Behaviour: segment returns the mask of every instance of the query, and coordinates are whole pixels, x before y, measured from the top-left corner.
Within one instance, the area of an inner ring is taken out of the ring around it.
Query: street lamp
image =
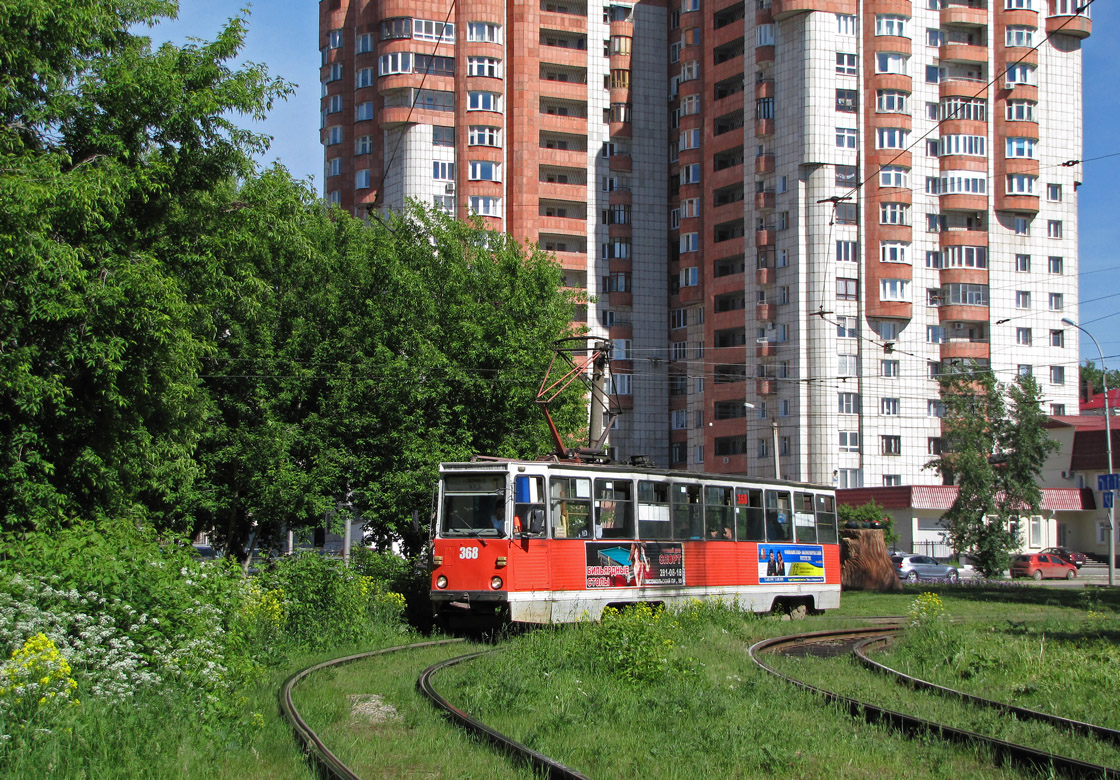
[[[772,440],[773,456],[775,475],[776,481],[781,479],[778,425],[777,419],[771,421],[772,433]],[[751,409],[756,409],[755,405],[750,402],[744,402],[744,407]]]
[[[1102,383],[1104,394],[1104,405],[1106,440],[1107,466],[1110,476],[1113,472],[1111,440],[1109,396],[1107,381],[1107,371],[1102,350],[1096,339],[1085,329],[1068,318],[1062,318],[1061,323],[1076,328],[1090,338],[1098,350],[1101,362],[1102,378]],[[1110,504],[1107,510],[1109,537],[1108,552],[1108,584],[1112,587],[1115,583],[1115,554],[1116,536],[1114,526],[1113,508]]]

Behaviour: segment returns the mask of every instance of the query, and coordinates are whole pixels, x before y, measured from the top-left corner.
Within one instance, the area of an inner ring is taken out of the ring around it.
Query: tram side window
[[[591,480],[586,478],[554,477],[550,479],[551,501],[551,513],[554,538],[589,538],[591,530]]]
[[[791,495],[788,491],[766,490],[766,528],[768,541],[792,541]]]
[[[763,505],[763,491],[759,489],[750,489],[738,488],[736,496],[737,537],[739,541],[766,541]]]
[[[818,542],[824,544],[834,544],[838,542],[834,495],[816,495],[816,513],[818,533]]]
[[[595,479],[596,538],[612,539],[635,538],[633,520],[632,483],[628,481]]]
[[[733,499],[733,493],[732,488],[712,486],[704,486],[706,529],[706,538],[712,540],[721,540],[730,541],[734,540]]]
[[[517,475],[515,479],[515,496],[513,530],[514,534],[529,536],[542,536],[546,533],[545,518],[545,497],[543,477],[537,476]]]
[[[639,536],[643,539],[672,539],[670,516],[669,484],[660,482],[638,481],[638,518]]]
[[[817,531],[816,527],[813,494],[798,492],[794,494],[794,521],[796,537],[796,541],[800,542],[817,543]]]
[[[679,484],[673,484],[671,489],[672,505],[673,539],[703,539],[703,518],[701,501],[701,490],[699,485]]]

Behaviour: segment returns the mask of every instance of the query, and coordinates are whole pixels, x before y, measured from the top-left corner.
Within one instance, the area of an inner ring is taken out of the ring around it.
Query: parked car
[[[1077,567],[1058,556],[1046,553],[1017,555],[1013,560],[1010,569],[1011,577],[1031,577],[1036,580],[1047,578],[1057,578],[1074,579],[1077,575]]]
[[[1045,554],[1056,555],[1066,561],[1073,564],[1079,571],[1087,561],[1087,556],[1083,553],[1064,547],[1052,547],[1040,551]]]
[[[891,559],[898,576],[902,579],[909,582],[915,582],[920,579],[944,579],[955,584],[959,579],[959,571],[951,565],[941,563],[932,557],[919,555],[893,555]]]

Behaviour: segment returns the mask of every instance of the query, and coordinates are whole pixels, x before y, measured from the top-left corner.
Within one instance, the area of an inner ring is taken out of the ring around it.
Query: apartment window
[[[942,120],[961,119],[977,121],[987,121],[987,101],[982,98],[971,98],[949,97],[941,100],[937,114],[929,118]]]
[[[884,474],[882,478],[884,487],[893,487],[902,485],[902,479],[900,474]]]
[[[501,167],[498,163],[487,161],[470,161],[469,166],[469,180],[484,181],[501,181]]]
[[[1034,45],[1033,40],[1036,29],[1032,27],[1020,26],[1008,26],[1006,29],[1006,45],[1009,47],[1031,47]]]
[[[894,90],[878,90],[876,98],[876,111],[883,113],[907,113],[907,103],[909,96],[907,93]]]
[[[942,256],[939,251],[931,250],[927,250],[925,257],[925,267],[931,269],[940,269],[942,265]]]
[[[1015,217],[1013,224],[1013,232],[1017,235],[1029,235],[1029,219],[1026,217]]]
[[[328,49],[337,49],[343,47],[343,34],[342,30],[333,30],[328,33]]]
[[[910,281],[899,279],[880,279],[880,301],[905,302],[910,302]]]
[[[363,88],[372,86],[375,78],[373,68],[362,68],[357,71],[356,76],[356,88]]]
[[[939,344],[947,342],[947,331],[944,327],[936,325],[927,326],[927,333],[926,342],[932,344]]]
[[[610,378],[610,394],[615,395],[632,395],[632,374],[625,374],[613,373]]]
[[[927,301],[926,305],[930,307],[936,307],[941,305],[941,292],[939,288],[927,288]]]
[[[1015,292],[1015,307],[1019,309],[1031,309],[1031,293],[1028,291],[1024,291],[1020,290]]]
[[[926,141],[925,152],[926,156],[935,158],[939,156],[939,139],[927,139]]]
[[[772,119],[774,116],[774,98],[769,97],[767,98],[761,98],[756,100],[756,119]]]
[[[843,75],[857,76],[857,54],[836,53],[836,73]]]
[[[329,97],[328,102],[327,113],[336,113],[342,111],[343,101],[341,95],[333,95]]]
[[[1064,297],[1062,293],[1049,293],[1048,299],[1049,301],[1049,309],[1052,311],[1062,311],[1064,304]]]
[[[927,28],[927,45],[933,47],[939,47],[945,44],[945,33],[939,29],[933,28]]]
[[[988,267],[987,258],[987,247],[979,246],[951,246],[943,250],[942,261],[942,268],[969,268],[984,269]]]
[[[947,135],[940,138],[938,142],[938,156],[956,155],[969,156],[986,156],[986,137],[979,135]]]
[[[449,215],[454,216],[456,205],[455,197],[452,195],[433,195],[433,207],[437,210]]]
[[[901,437],[896,435],[881,435],[881,453],[884,455],[896,456],[901,454]]]
[[[439,126],[432,126],[433,137],[433,146],[438,146],[453,147],[455,143],[455,127]]]
[[[885,416],[898,416],[900,413],[900,399],[892,397],[883,397],[881,400],[881,408],[880,413]]]
[[[339,63],[333,63],[330,67],[326,80],[328,83],[342,79],[343,75],[343,66]],[[365,85],[369,87],[369,84]]]
[[[468,57],[468,75],[473,76],[501,78],[501,60],[496,58],[484,57]]]
[[[499,93],[479,91],[470,91],[468,94],[468,110],[473,111],[486,111],[501,112],[501,96]]]
[[[366,33],[357,36],[356,41],[356,53],[368,53],[373,51],[373,37],[371,33]]]
[[[876,128],[876,148],[881,149],[905,149],[907,144],[908,134],[907,130],[900,128]]]
[[[844,489],[853,488],[859,488],[863,487],[863,477],[861,469],[849,468],[843,468],[837,470],[836,484],[838,488]]]
[[[343,130],[341,126],[334,126],[327,129],[327,145],[332,145],[341,143],[343,139]]]
[[[844,240],[835,242],[836,252],[836,261],[841,262],[856,262],[858,259],[858,245],[856,241]]]
[[[681,98],[680,109],[680,115],[684,116],[696,114],[700,112],[700,95],[688,95]]]
[[[879,172],[879,182],[881,187],[891,187],[909,189],[909,169],[901,166],[883,166]]]
[[[695,287],[699,285],[699,267],[689,267],[687,268],[682,268],[679,273],[679,281],[680,287]]]
[[[1011,121],[1035,121],[1035,109],[1036,103],[1032,101],[1020,100],[1008,100],[1006,118]]]
[[[612,358],[616,360],[632,360],[631,345],[631,339],[612,339]]]
[[[910,264],[910,242],[888,241],[884,241],[880,243],[880,262],[899,263]]]
[[[1006,190],[1008,195],[1035,195],[1034,186],[1038,177],[1025,174],[1008,174],[1006,182]]]
[[[985,174],[968,171],[947,171],[941,174],[939,194],[987,194],[987,179]]]
[[[872,320],[871,323],[872,330],[878,334],[882,340],[897,340],[899,333],[899,326],[897,322],[892,320]]]
[[[894,225],[906,225],[910,224],[909,217],[910,204],[898,203],[880,203],[880,223]]]
[[[684,82],[699,78],[700,70],[700,64],[698,60],[691,60],[682,63],[679,81]]]
[[[1064,348],[1064,330],[1050,330],[1050,346],[1058,348]]]
[[[477,42],[502,43],[502,30],[501,25],[487,22],[468,22],[467,40],[471,42]]]
[[[936,380],[941,376],[941,365],[939,361],[927,361],[927,376],[929,379]]]
[[[837,24],[837,34],[842,35],[854,36],[858,34],[857,16],[853,15],[841,14],[836,14]]]
[[[1050,274],[1061,275],[1063,274],[1064,262],[1062,257],[1050,256],[1048,259],[1048,269]]]
[[[1048,220],[1047,225],[1047,234],[1048,238],[1059,239],[1063,237],[1063,223],[1059,220]]]
[[[675,309],[670,311],[670,329],[677,329],[685,327],[687,324],[687,309]]]
[[[939,437],[927,437],[927,454],[935,456],[940,456],[943,451],[942,439]]]
[[[1066,413],[1066,408],[1065,404],[1050,404],[1050,415],[1055,416],[1064,416]]]
[[[433,161],[433,179],[441,181],[454,181],[455,177],[455,162]]]
[[[1008,66],[1005,78],[1006,84],[1013,84],[1034,85],[1036,82],[1036,72],[1034,66],[1022,64]]]
[[[373,119],[374,111],[373,102],[364,102],[355,107],[355,121],[371,120]]]
[[[945,231],[946,227],[946,217],[938,213],[931,213],[926,215],[927,217],[927,232],[933,233]]]
[[[696,232],[682,233],[679,240],[679,249],[681,253],[694,252],[698,251],[698,233]]]
[[[1050,384],[1057,385],[1065,385],[1065,370],[1064,366],[1051,366],[1049,370],[1050,377]]]
[[[843,300],[854,301],[858,299],[858,281],[855,279],[837,278],[836,283],[836,294],[837,300]]]
[[[699,216],[699,198],[688,198],[680,200],[680,210],[682,218],[694,218]]]
[[[399,52],[395,53],[387,54],[379,58],[379,64],[378,73],[382,76],[406,73],[411,73],[413,69],[412,62],[412,54],[409,52]]]
[[[856,112],[858,105],[858,94],[856,90],[848,89],[836,89],[836,110],[841,112],[852,113]]]
[[[483,216],[500,217],[501,211],[500,198],[496,197],[480,196],[471,196],[469,199],[469,206],[472,213]]]
[[[841,354],[837,356],[838,360],[838,364],[837,375],[845,377],[858,375],[858,356],[854,354]]]
[[[1062,199],[1062,186],[1058,184],[1049,183],[1051,184],[1047,184],[1047,200],[1053,202],[1060,202]]]
[[[341,158],[333,158],[328,161],[327,168],[327,175],[328,177],[340,175],[341,171]]]
[[[905,54],[886,52],[878,52],[875,56],[875,72],[882,74],[895,74],[906,75],[908,58]]]
[[[834,217],[836,224],[842,224],[855,225],[857,222],[857,208],[855,203],[836,203],[834,206]]]
[[[786,417],[790,416],[790,401],[787,399],[779,400],[778,407],[778,417]]]
[[[683,185],[686,184],[698,183],[700,180],[700,163],[694,163],[692,164],[682,165],[679,172],[679,183]]]
[[[909,21],[909,17],[894,15],[880,14],[876,16],[876,25],[875,27],[877,36],[888,36],[909,37],[907,30],[907,26]]]
[[[1023,346],[1030,346],[1032,343],[1032,332],[1031,328],[1024,327],[1016,328],[1016,344]]]
[[[1035,0],[1005,0],[1005,8],[1008,10],[1034,10],[1034,6]]]
[[[927,416],[938,418],[945,418],[945,406],[943,402],[935,399],[927,400]]]
[[[858,330],[856,318],[852,316],[836,316],[837,330],[837,336],[840,338],[857,338]]]
[[[687,410],[681,409],[671,411],[671,428],[674,430],[682,430],[688,428],[687,419]]]
[[[860,435],[858,431],[839,431],[839,452],[845,452],[858,453],[860,450]]]
[[[881,376],[885,378],[898,378],[900,375],[900,361],[896,360],[881,360]]]
[[[368,189],[370,186],[370,171],[367,169],[357,170],[355,174],[355,189]]]
[[[481,126],[470,126],[469,129],[468,141],[469,145],[500,147],[501,143],[500,138],[501,129],[497,127]]]
[[[756,46],[760,47],[765,46],[771,46],[775,45],[774,24],[761,24],[756,29]]]
[[[699,148],[700,144],[700,131],[697,127],[696,129],[682,130],[679,136],[679,147],[681,151]]]
[[[1015,254],[1015,270],[1018,272],[1030,272],[1031,260],[1030,255],[1024,254]]]
[[[1037,141],[1031,138],[1017,137],[1008,137],[1006,140],[1006,158],[1031,159],[1035,159],[1036,155],[1036,147]]]
[[[856,166],[842,165],[835,165],[835,185],[841,187],[855,187],[858,183],[858,171]]]
[[[840,392],[838,395],[838,412],[841,414],[859,414],[859,394],[852,392]]]

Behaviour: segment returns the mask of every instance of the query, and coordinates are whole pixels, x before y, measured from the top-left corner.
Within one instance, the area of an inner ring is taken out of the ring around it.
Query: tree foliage
[[[426,520],[437,462],[480,454],[535,456],[548,448],[548,435],[533,401],[553,340],[568,333],[574,309],[556,262],[496,234],[412,207],[407,213],[367,224],[327,207],[281,168],[258,173],[252,159],[268,140],[237,127],[236,115],[261,117],[290,87],[258,66],[233,67],[247,28],[244,15],[233,18],[213,41],[153,48],[136,30],[176,11],[173,2],[78,0],[63,5],[11,0],[0,20],[6,46],[0,56],[0,267],[5,287],[0,310],[0,531],[54,530],[83,518],[126,518],[182,533],[212,528],[234,553],[244,555],[252,529],[264,544],[279,539],[283,529],[315,525],[342,501],[363,514],[381,537],[408,535],[414,510]],[[569,393],[554,413],[567,431],[583,426],[579,397]]]
[[[853,522],[867,528],[873,523],[882,528],[884,535],[884,542],[890,550],[899,539],[894,527],[894,520],[876,500],[872,499],[861,505],[838,504],[837,509],[838,518],[842,524]]]
[[[945,407],[941,456],[927,464],[959,488],[954,504],[941,519],[955,553],[967,552],[984,576],[998,576],[1009,567],[1010,553],[1020,545],[1017,521],[1021,515],[1038,513],[1042,498],[1037,479],[1048,454],[1058,447],[1041,427],[1046,418],[1040,406],[1041,391],[1032,376],[1020,376],[1015,384],[1006,387],[997,382],[989,368],[973,365],[970,369],[944,374],[941,380],[941,397]]]

